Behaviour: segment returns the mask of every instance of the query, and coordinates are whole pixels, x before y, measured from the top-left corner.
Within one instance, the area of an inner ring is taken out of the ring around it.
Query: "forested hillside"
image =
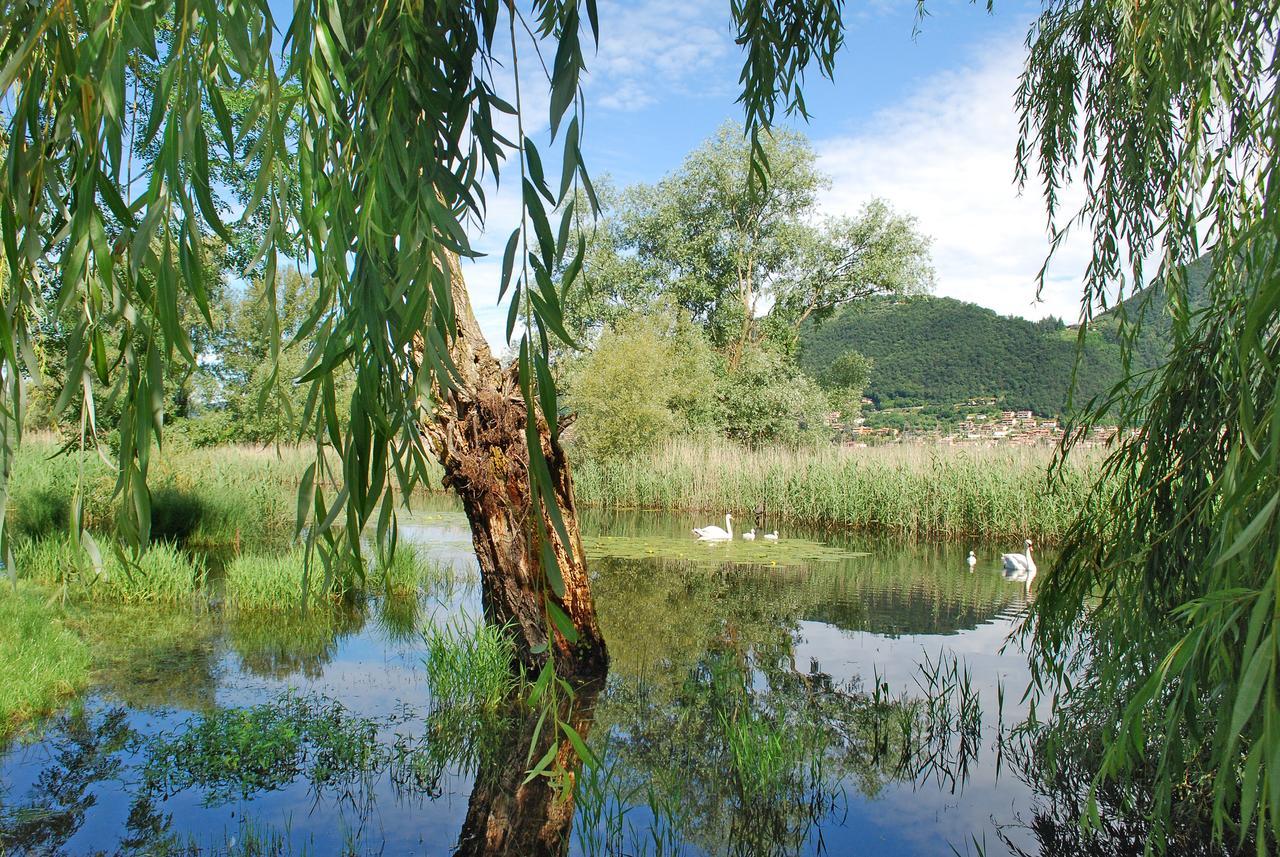
[[[874,361],[866,393],[880,408],[920,404],[952,404],[976,397],[997,397],[1004,406],[1050,415],[1063,412],[1075,363],[1076,332],[1054,318],[1038,322],[1000,315],[989,309],[949,298],[923,297],[904,300],[878,299],[844,311],[822,325],[807,327],[801,341],[801,363],[809,372],[818,372],[846,351],[855,350]],[[1092,335],[1079,374],[1079,395],[1090,396],[1112,385],[1119,377],[1120,350],[1111,335]]]
[[[1017,317],[1002,316],[989,309],[953,299],[926,296],[908,299],[881,298],[848,308],[820,326],[810,324],[802,333],[800,360],[807,372],[819,373],[841,355],[853,349],[874,361],[866,393],[880,408],[913,405],[950,405],[978,397],[997,397],[1006,408],[1031,409],[1042,415],[1060,415],[1065,407],[1075,361],[1077,330],[1053,318],[1036,322]],[[1103,391],[1120,378],[1117,308],[1097,318],[1078,377],[1077,402]],[[1169,346],[1172,324],[1165,310],[1162,288],[1158,284],[1124,301],[1123,310],[1132,319],[1146,312],[1134,352],[1134,369],[1150,368],[1162,362]],[[1187,266],[1188,290],[1193,308],[1205,306],[1206,258]]]

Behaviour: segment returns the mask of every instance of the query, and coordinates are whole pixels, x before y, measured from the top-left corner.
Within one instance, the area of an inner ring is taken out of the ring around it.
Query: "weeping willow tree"
[[[607,659],[590,595],[547,357],[554,340],[567,340],[560,303],[580,272],[584,247],[573,225],[597,206],[580,150],[585,106],[579,84],[599,28],[595,0],[420,2],[301,0],[281,32],[265,0],[73,0],[56,3],[2,0],[0,47],[0,208],[4,312],[0,326],[0,508],[21,434],[28,383],[41,379],[41,330],[53,322],[65,332],[67,366],[57,407],[79,408],[82,445],[100,437],[94,397],[101,390],[118,414],[117,486],[120,534],[128,545],[144,546],[150,531],[149,462],[163,438],[165,370],[200,359],[179,317],[178,304],[193,301],[209,323],[210,239],[236,244],[250,274],[273,283],[282,259],[308,268],[319,294],[292,342],[281,344],[275,306],[270,307],[273,367],[283,346],[309,349],[304,369],[294,381],[309,390],[300,422],[316,453],[300,484],[297,525],[328,576],[344,561],[362,570],[360,533],[375,521],[378,551],[395,550],[395,501],[425,481],[431,457],[442,463],[471,520],[489,619],[517,628],[519,658],[531,669],[551,664],[560,675],[597,672]],[[742,76],[748,133],[755,141],[780,110],[804,112],[799,87],[808,64],[828,74],[840,39],[839,3],[735,1],[730,9],[747,54]],[[502,181],[518,187],[523,208],[504,251],[501,290],[510,307],[506,336],[519,358],[506,368],[493,357],[472,315],[458,260],[474,255],[467,228],[486,223],[486,194]],[[348,406],[340,408],[333,379],[340,366],[356,378]],[[543,156],[526,126],[548,122],[555,159]],[[97,548],[74,513],[71,534],[94,556]],[[0,522],[0,554],[9,557],[9,538]],[[533,117],[529,102],[549,105],[548,113]]]
[[[1160,851],[1211,826],[1215,838],[1273,853],[1280,827],[1280,412],[1277,408],[1280,350],[1280,180],[1276,164],[1280,125],[1276,34],[1280,31],[1280,6],[1270,0],[1061,1],[1048,3],[1028,36],[1029,54],[1017,96],[1023,126],[1017,160],[1022,181],[1041,180],[1056,247],[1071,229],[1087,231],[1092,241],[1082,321],[1144,284],[1156,284],[1120,313],[1130,343],[1151,312],[1167,312],[1172,324],[1169,362],[1159,371],[1133,377],[1084,409],[1077,430],[1114,423],[1129,427],[1109,456],[1089,513],[1074,524],[1059,561],[1044,579],[1025,629],[1040,697],[1057,699],[1043,760],[1089,768],[1083,822],[1098,825],[1100,799],[1145,816],[1147,848]],[[1193,301],[1188,264],[1209,272],[1202,302]],[[1073,181],[1084,190],[1082,205],[1071,208],[1064,190]]]

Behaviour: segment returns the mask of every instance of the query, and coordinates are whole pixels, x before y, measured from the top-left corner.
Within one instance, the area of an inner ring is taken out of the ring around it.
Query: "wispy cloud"
[[[649,106],[673,94],[707,93],[708,73],[718,69],[735,53],[735,47],[724,0],[685,0],[644,0],[640,2],[608,2],[600,4],[600,49],[598,55],[588,58],[587,94],[591,105],[605,109],[634,110]]]
[[[1080,284],[1089,251],[1085,241],[1075,237],[1060,249],[1038,301],[1035,280],[1048,250],[1046,218],[1037,186],[1019,197],[1013,179],[1017,127],[1013,96],[1024,53],[1020,30],[981,47],[971,64],[930,78],[900,105],[875,113],[853,134],[816,141],[822,169],[835,181],[821,203],[830,213],[853,213],[871,196],[883,197],[900,210],[916,215],[923,231],[932,236],[938,294],[974,302],[1007,314],[1041,317],[1052,314],[1072,320],[1079,315]]]

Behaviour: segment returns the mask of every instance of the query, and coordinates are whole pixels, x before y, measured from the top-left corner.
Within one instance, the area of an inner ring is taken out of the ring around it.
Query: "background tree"
[[[661,440],[676,434],[688,434],[713,429],[718,423],[717,379],[723,364],[699,331],[680,310],[659,308],[618,320],[605,329],[591,350],[572,362],[566,372],[566,406],[577,412],[579,418],[573,428],[573,448],[598,458],[649,450]]]
[[[746,351],[767,342],[786,353],[793,353],[804,321],[825,319],[837,308],[876,294],[909,294],[924,291],[932,285],[927,239],[918,233],[912,218],[894,213],[885,201],[873,200],[855,217],[817,218],[817,195],[830,181],[818,171],[815,152],[803,135],[779,129],[759,138],[771,168],[767,189],[750,186],[751,146],[732,126],[726,125],[687,157],[679,169],[654,185],[636,185],[606,199],[605,217],[587,255],[587,285],[570,299],[570,316],[580,331],[604,323],[613,309],[665,297],[676,302],[704,327],[712,344],[725,354],[730,372],[737,369]]]

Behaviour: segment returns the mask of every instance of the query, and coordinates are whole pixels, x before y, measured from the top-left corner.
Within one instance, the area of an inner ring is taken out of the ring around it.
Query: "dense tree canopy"
[[[1075,332],[1053,318],[1039,322],[1001,315],[982,307],[952,299],[925,297],[904,301],[878,299],[840,313],[823,325],[806,327],[801,339],[800,364],[812,373],[821,373],[844,355],[862,355],[872,361],[864,391],[881,408],[927,404],[952,405],[977,397],[996,397],[1004,407],[1031,410],[1045,416],[1065,414],[1074,383],[1077,404],[1107,391],[1124,376],[1121,348],[1109,331],[1088,337],[1079,355]]]
[[[763,194],[749,186],[750,144],[728,124],[687,157],[679,169],[654,185],[641,184],[604,195],[604,221],[595,229],[587,257],[585,284],[568,301],[569,324],[581,333],[660,298],[676,302],[704,327],[710,342],[727,356],[730,369],[736,369],[748,349],[766,346],[792,354],[803,322],[824,319],[838,308],[875,294],[909,294],[924,291],[933,284],[926,237],[920,235],[911,217],[894,212],[884,200],[871,200],[856,217],[818,217],[816,198],[829,181],[818,169],[816,154],[804,136],[779,129],[759,138],[770,165],[770,180]]]

